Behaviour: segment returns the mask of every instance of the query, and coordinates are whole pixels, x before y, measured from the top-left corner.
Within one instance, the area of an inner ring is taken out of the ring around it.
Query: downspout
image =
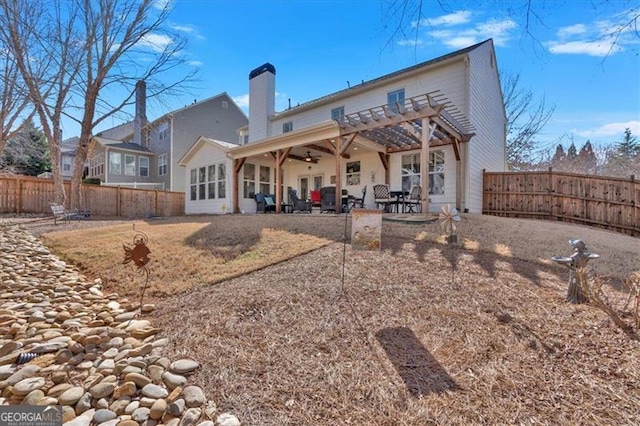
[[[108,183],[108,175],[109,169],[108,171],[109,161],[109,151],[108,147],[105,147],[105,156],[104,173],[104,177],[105,185],[109,184]]]
[[[170,128],[170,138],[169,159],[170,157],[169,164],[171,167],[171,171],[169,174],[169,191],[176,191],[173,187],[174,163],[173,146],[174,148],[174,133],[173,118],[173,114],[169,114],[170,122],[169,124]],[[185,188],[182,188],[186,195],[186,181],[185,184]],[[185,182],[186,180],[186,174],[185,176]]]

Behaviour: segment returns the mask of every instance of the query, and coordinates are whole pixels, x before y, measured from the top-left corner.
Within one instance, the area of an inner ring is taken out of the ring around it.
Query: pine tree
[[[616,145],[617,153],[620,156],[625,157],[630,159],[636,156],[640,155],[640,144],[635,136],[633,136],[630,129],[626,128],[624,132],[623,140]]]
[[[50,170],[51,166],[47,141],[43,133],[40,129],[36,128],[32,120],[29,120],[24,123],[22,130],[15,137],[8,141],[5,147],[1,161],[3,167],[10,169],[17,173],[26,175],[35,176],[45,171]]]
[[[554,155],[551,161],[551,167],[557,169],[562,169],[566,159],[566,154],[565,154],[563,146],[560,144],[558,144]]]
[[[590,141],[588,139],[581,149],[578,155],[579,171],[581,173],[595,174],[597,165],[597,158],[593,149]]]

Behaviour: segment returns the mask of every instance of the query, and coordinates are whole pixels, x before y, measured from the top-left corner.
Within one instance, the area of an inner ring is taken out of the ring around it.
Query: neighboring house
[[[423,211],[437,211],[446,204],[454,205],[463,211],[482,212],[482,171],[506,171],[506,117],[493,41],[487,40],[473,46],[372,80],[277,113],[275,109],[275,68],[270,63],[257,68],[249,74],[250,109],[249,126],[238,130],[241,138],[248,138],[248,143],[236,147],[221,149],[199,140],[180,161],[185,167],[185,179],[195,177],[195,182],[187,180],[186,185],[203,185],[204,192],[197,191],[186,199],[186,212],[219,213],[222,201],[213,204],[207,191],[210,175],[198,172],[220,161],[222,154],[233,161],[232,167],[225,159],[227,172],[224,203],[232,211],[255,211],[254,193],[274,193],[280,202],[287,201],[286,188],[294,188],[307,199],[311,190],[326,186],[336,186],[336,193],[343,189],[356,196],[367,186],[366,207],[375,208],[373,184],[386,182],[392,190],[407,190],[414,184],[420,184],[424,190],[422,200]]]
[[[69,180],[72,178],[75,165],[76,152],[79,140],[79,137],[72,137],[62,141],[60,146],[61,150],[61,156],[60,165],[61,175],[63,179]]]
[[[139,83],[136,92],[136,114],[133,121],[97,134],[92,140],[89,176],[100,178],[103,184],[185,192],[185,181],[184,170],[177,164],[196,139],[202,135],[218,140],[233,143],[238,141],[237,129],[248,125],[248,121],[246,115],[227,94],[223,93],[166,114],[151,122],[146,119],[146,97],[144,84]]]

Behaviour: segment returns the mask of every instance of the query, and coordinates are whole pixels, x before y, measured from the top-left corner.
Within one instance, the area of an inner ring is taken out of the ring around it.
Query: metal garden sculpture
[[[589,260],[600,258],[600,255],[592,253],[588,250],[583,240],[575,239],[568,242],[573,247],[574,252],[570,257],[562,256],[553,256],[551,259],[556,262],[564,265],[568,267],[570,271],[569,276],[568,290],[566,300],[571,303],[578,304],[586,303],[588,299],[583,286],[587,286],[586,279],[586,267]]]
[[[133,238],[133,247],[123,244],[125,255],[124,261],[121,264],[127,264],[132,263],[136,265],[140,273],[144,273],[146,277],[140,300],[140,310],[142,313],[143,297],[148,285],[150,270],[147,265],[149,261],[149,255],[151,252],[147,246],[148,237],[144,232],[135,230],[135,223],[132,228],[136,233]]]

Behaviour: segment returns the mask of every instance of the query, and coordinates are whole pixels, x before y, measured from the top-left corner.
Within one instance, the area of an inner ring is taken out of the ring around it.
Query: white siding
[[[459,61],[443,65],[437,68],[411,76],[407,76],[366,92],[358,94],[348,98],[321,105],[315,108],[294,115],[287,114],[281,118],[277,118],[271,122],[271,130],[270,135],[277,135],[282,134],[282,123],[292,121],[294,131],[302,129],[331,119],[331,110],[337,107],[344,106],[345,114],[356,112],[386,104],[388,92],[400,89],[405,89],[405,99],[437,90],[441,91],[447,98],[465,114],[467,114],[465,98],[465,65],[461,58]],[[250,130],[252,140],[255,140],[252,134],[254,129]]]
[[[485,43],[469,53],[469,117],[476,129],[476,134],[469,143],[468,152],[469,160],[467,173],[468,185],[466,206],[470,212],[480,213],[482,208],[482,169],[489,171],[502,171],[506,170],[505,145],[505,129],[506,121],[502,96],[495,57],[492,43]]]
[[[188,164],[183,168],[185,185],[183,189],[185,192],[185,214],[222,214],[222,205],[226,204],[226,213],[230,213],[233,209],[232,200],[232,187],[231,182],[233,166],[232,161],[227,158],[225,152],[221,149],[211,144],[203,144],[199,151],[192,156]],[[226,163],[226,198],[218,199],[190,200],[190,172],[192,169],[220,163]]]

